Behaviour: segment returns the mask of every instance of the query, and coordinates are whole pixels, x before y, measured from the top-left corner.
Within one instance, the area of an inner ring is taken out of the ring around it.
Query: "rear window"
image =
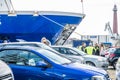
[[[120,48],[118,48],[115,53],[120,54]]]

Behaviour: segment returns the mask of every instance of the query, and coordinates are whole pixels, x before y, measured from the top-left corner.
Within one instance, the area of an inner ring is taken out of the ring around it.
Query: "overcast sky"
[[[99,34],[100,35],[108,34],[108,31],[105,32],[104,30],[105,26],[105,22],[106,24],[109,20],[111,28],[113,28],[113,10],[112,12],[114,4],[116,4],[118,9],[117,13],[118,15],[117,14],[118,18],[118,21],[119,25],[118,23],[119,30],[120,28],[120,0],[84,0],[84,12],[86,15],[86,16],[83,20],[79,26],[76,30],[76,32],[80,33],[81,34],[88,34],[88,35],[90,34],[95,35]],[[120,30],[119,31],[120,34]],[[73,35],[75,35],[74,33]]]
[[[112,12],[114,4],[116,4],[118,9],[117,13],[118,15],[118,27],[120,27],[120,0],[83,0],[84,12],[86,15],[86,16],[80,24],[75,31],[76,32],[77,32],[83,35],[89,34],[96,35],[98,34],[103,35],[109,33],[104,31],[105,25],[109,20],[112,29],[113,25],[113,10]],[[49,11],[61,11],[70,12],[81,13],[82,11],[81,4],[81,0],[12,0],[13,3],[16,10],[32,10]],[[120,34],[120,29],[119,32]],[[74,33],[73,35],[75,35]]]

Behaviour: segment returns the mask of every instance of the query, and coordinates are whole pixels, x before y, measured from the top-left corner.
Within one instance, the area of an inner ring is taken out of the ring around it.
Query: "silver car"
[[[119,58],[116,64],[116,80],[120,80],[120,58]]]
[[[52,48],[53,48],[61,53],[66,54],[64,55],[70,56],[76,58],[79,56],[82,56],[84,59],[86,63],[86,64],[100,68],[102,68],[106,70],[108,69],[109,62],[108,64],[107,58],[99,56],[92,55],[88,55],[82,51],[81,51],[76,48],[71,47],[59,46],[52,46]]]
[[[7,64],[0,60],[0,80],[14,80],[13,74],[11,70]]]
[[[0,47],[9,46],[29,46],[38,47],[52,51],[65,57],[70,59],[70,60],[84,64],[85,64],[85,61],[83,57],[79,56],[73,57],[67,56],[63,54],[60,53],[52,48],[51,47],[39,42],[12,42],[10,43],[4,43],[0,44]],[[76,58],[77,57],[79,58]]]

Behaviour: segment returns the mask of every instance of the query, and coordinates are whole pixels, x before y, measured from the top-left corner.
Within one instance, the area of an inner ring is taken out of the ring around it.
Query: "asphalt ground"
[[[113,67],[110,66],[107,71],[109,75],[112,80],[115,80],[116,75],[115,74],[115,69],[114,71]]]

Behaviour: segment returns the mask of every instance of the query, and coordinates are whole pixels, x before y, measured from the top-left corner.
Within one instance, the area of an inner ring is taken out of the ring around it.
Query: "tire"
[[[116,65],[117,61],[116,59],[113,63],[113,68],[116,69]]]
[[[94,66],[95,68],[95,64],[92,62],[86,62],[87,65]]]

